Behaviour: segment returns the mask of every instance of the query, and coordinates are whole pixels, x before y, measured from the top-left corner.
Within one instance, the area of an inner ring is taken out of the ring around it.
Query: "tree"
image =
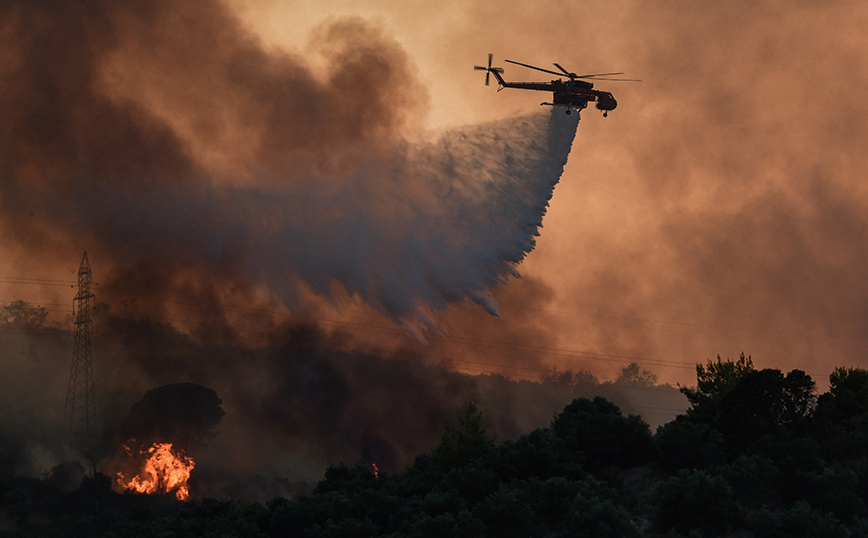
[[[667,424],[659,426],[653,440],[658,462],[667,470],[674,471],[681,469],[705,469],[726,463],[726,453],[723,436],[718,430],[703,422],[691,420],[682,415]]]
[[[446,421],[445,430],[441,438],[441,444],[432,452],[433,466],[437,471],[444,473],[451,469],[464,466],[471,461],[489,452],[494,446],[494,437],[488,435],[487,429],[483,424],[481,413],[474,401],[469,401],[465,405],[458,419],[458,424]]]
[[[677,476],[671,477],[660,484],[657,491],[658,507],[654,523],[656,529],[665,532],[673,529],[677,532],[685,535],[694,529],[698,529],[711,536],[720,536],[731,527],[737,513],[731,487],[722,476],[712,475],[705,471],[696,471],[680,470]]]
[[[0,324],[13,326],[30,329],[35,329],[43,326],[47,318],[48,313],[44,307],[40,306],[33,306],[22,300],[18,300],[0,308]]]
[[[630,465],[640,463],[651,455],[651,435],[649,427],[637,416],[624,417],[617,406],[599,395],[592,400],[584,398],[576,399],[552,420],[551,427],[557,437],[561,439],[568,453],[575,459],[593,468],[599,468],[612,465]]]
[[[639,538],[643,535],[634,524],[630,513],[623,507],[618,505],[614,494],[606,494],[595,490],[600,488],[592,486],[574,497],[570,512],[565,519],[562,529],[555,535],[559,538]]]
[[[825,452],[835,458],[863,458],[864,448],[868,442],[868,370],[856,368],[836,368],[830,376],[830,390],[818,397],[816,410],[814,414],[816,435],[819,441],[823,444]]]
[[[222,401],[214,390],[204,386],[192,383],[176,383],[158,387],[147,391],[141,400],[132,406],[129,416],[122,425],[121,430],[127,438],[133,438],[145,447],[157,442],[171,442],[178,448],[189,450],[204,446],[225,414],[221,406]]]
[[[787,374],[784,385],[785,401],[785,405],[783,421],[789,423],[797,422],[806,417],[813,411],[816,403],[816,397],[815,393],[816,385],[807,373],[801,370],[795,369]]]
[[[582,385],[594,385],[598,384],[597,378],[589,372],[582,370],[574,372],[572,370],[562,371],[553,368],[549,371],[544,373],[540,376],[541,383],[558,385],[570,388]]]
[[[378,479],[373,470],[369,465],[359,463],[350,467],[341,462],[341,464],[329,466],[324,473],[324,479],[320,481],[314,491],[314,494],[319,495],[328,493],[337,492],[347,495],[356,494],[363,490],[376,488],[378,483]]]
[[[697,379],[697,387],[694,389],[686,387],[680,387],[681,392],[686,396],[691,405],[687,416],[703,419],[707,419],[716,416],[720,407],[720,402],[724,395],[732,389],[739,380],[754,369],[750,355],[746,358],[743,353],[737,361],[728,360],[722,361],[719,355],[715,361],[709,360],[706,367],[700,364],[696,365]]]
[[[813,406],[814,398],[814,383],[809,376],[800,370],[793,370],[785,377],[779,369],[764,369],[746,372],[720,399],[718,415],[715,425],[723,434],[729,445],[741,449],[779,426],[792,426],[800,424],[807,416]]]
[[[820,403],[824,408],[823,412],[831,415],[838,421],[844,421],[868,414],[868,370],[856,368],[846,368],[838,367],[830,375],[830,387],[829,392],[821,397]]]
[[[531,500],[527,491],[521,487],[515,487],[511,484],[504,484],[495,492],[484,499],[474,507],[473,515],[483,522],[490,536],[514,537],[539,536],[544,529],[529,505]]]
[[[641,369],[638,363],[634,362],[624,367],[615,382],[617,384],[648,386],[654,386],[657,382],[657,375],[647,370]]]
[[[772,511],[765,507],[753,513],[751,519],[753,528],[756,532],[756,536],[772,538],[804,538],[821,536],[831,538],[845,538],[852,535],[843,524],[831,513],[821,511],[811,506],[807,502],[799,501],[787,511]]]

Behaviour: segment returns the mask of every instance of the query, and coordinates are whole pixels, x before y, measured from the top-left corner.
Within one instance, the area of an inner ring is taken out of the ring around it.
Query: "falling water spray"
[[[265,276],[271,289],[282,289],[291,294],[286,284],[298,279],[309,284],[319,295],[328,296],[337,284],[397,320],[431,324],[430,313],[470,298],[495,315],[499,310],[489,290],[518,274],[515,267],[534,247],[549,200],[566,164],[579,117],[548,110],[531,115],[447,131],[426,141],[403,142],[378,161],[367,162],[351,175],[341,179],[339,188],[311,192],[299,198],[288,195],[264,197],[253,191],[234,191],[234,218],[256,239],[258,255],[251,258],[250,272]],[[271,224],[254,230],[251,223],[264,221]]]

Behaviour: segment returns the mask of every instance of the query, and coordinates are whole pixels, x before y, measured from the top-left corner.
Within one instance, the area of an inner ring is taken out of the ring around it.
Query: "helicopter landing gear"
[[[571,113],[571,111],[568,107],[567,110],[564,112],[568,115],[572,114]]]
[[[607,111],[605,112],[603,112],[603,117],[607,117],[607,113],[608,115]]]

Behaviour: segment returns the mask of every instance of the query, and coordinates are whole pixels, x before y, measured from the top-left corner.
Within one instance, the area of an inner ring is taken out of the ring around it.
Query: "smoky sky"
[[[307,293],[333,300],[356,296],[386,316],[411,328],[437,326],[434,314],[454,302],[473,301],[494,315],[498,308],[489,290],[517,274],[515,268],[534,247],[541,220],[568,156],[578,119],[542,112],[495,123],[424,134],[409,121],[426,110],[427,94],[401,45],[361,18],[333,20],[312,31],[311,58],[264,46],[223,3],[215,2],[159,2],[11,3],[2,12],[3,90],[0,107],[7,112],[2,130],[2,230],[8,241],[44,259],[82,245],[103,263],[104,291],[138,298],[136,308],[146,314],[167,314],[166,295],[174,294],[212,305],[233,294],[251,301],[258,297],[294,309]],[[187,316],[212,316],[212,309],[195,306]]]
[[[819,4],[770,0],[761,2],[582,2],[526,4],[456,3],[435,18],[454,20],[454,25],[434,26],[419,38],[402,38],[436,81],[445,76],[432,98],[438,122],[456,121],[438,95],[458,84],[482,107],[463,107],[460,113],[480,118],[501,117],[537,106],[539,101],[523,92],[485,88],[475,72],[458,68],[481,62],[492,51],[507,80],[544,80],[549,77],[502,62],[506,58],[547,68],[555,61],[572,71],[586,73],[622,71],[641,83],[596,82],[596,87],[612,92],[620,105],[605,119],[585,110],[568,163],[554,194],[536,250],[521,267],[522,274],[553,291],[549,299],[526,304],[547,318],[552,338],[545,346],[640,357],[649,365],[662,360],[679,361],[679,366],[657,370],[666,378],[692,384],[694,362],[748,353],[763,367],[804,368],[820,380],[833,365],[865,365],[866,241],[866,102],[863,89],[868,78],[868,48],[861,36],[868,14],[860,2],[845,1]],[[601,375],[613,375],[619,365],[550,356],[545,361],[565,365],[585,364]],[[379,6],[383,15],[412,26],[408,11]],[[435,56],[433,43],[448,43],[441,56]],[[465,37],[450,46],[449,34]]]
[[[632,225],[636,237],[625,249],[634,262],[613,271],[638,284],[620,301],[631,302],[639,318],[677,321],[696,325],[644,325],[646,338],[656,341],[657,354],[684,345],[684,352],[737,356],[740,351],[754,354],[764,365],[803,368],[818,375],[835,363],[864,365],[867,288],[864,259],[868,253],[864,154],[866,102],[858,89],[866,79],[866,47],[853,40],[865,15],[863,7],[847,2],[821,6],[765,1],[757,5],[736,2],[725,6],[660,4],[643,11],[644,36],[627,41],[634,50],[630,64],[644,70],[642,88],[630,92],[637,101],[632,111],[648,119],[634,123],[623,145],[632,155],[632,178],[628,179],[644,231]]]
[[[496,290],[502,318],[461,310],[454,315],[453,335],[485,334],[488,340],[529,342],[548,349],[583,350],[679,364],[656,369],[663,379],[692,384],[694,362],[746,352],[761,366],[805,369],[820,381],[832,366],[864,364],[866,189],[864,86],[866,82],[865,9],[860,2],[654,3],[632,1],[490,5],[480,2],[451,2],[433,11],[423,2],[365,4],[333,0],[316,8],[265,1],[213,5],[205,12],[194,5],[13,5],[3,8],[3,110],[16,120],[3,123],[5,263],[13,269],[74,266],[82,250],[112,246],[91,260],[107,262],[113,283],[136,297],[126,307],[169,318],[178,305],[155,299],[168,292],[195,297],[195,308],[176,317],[232,317],[218,306],[230,300],[268,304],[311,293],[338,298],[348,290],[290,272],[277,279],[247,256],[280,235],[258,235],[252,244],[247,229],[262,229],[277,218],[266,210],[255,224],[242,219],[281,196],[311,193],[340,197],[364,165],[396,170],[406,155],[430,152],[438,137],[427,134],[428,146],[413,141],[422,125],[482,124],[527,116],[541,101],[536,94],[485,87],[473,68],[492,51],[507,80],[545,80],[528,70],[501,62],[505,58],[547,67],[555,61],[575,72],[623,71],[642,83],[596,83],[616,96],[619,106],[605,120],[586,110],[533,252],[518,268],[524,277]],[[508,352],[507,364],[590,368],[603,377],[614,377],[621,363],[545,354],[529,360]],[[498,364],[500,352],[462,345],[442,352],[433,352],[444,360],[483,351],[484,363]],[[108,216],[83,210],[73,185],[92,185],[85,203],[109,205]],[[125,183],[126,203],[108,189],[114,169]],[[364,281],[372,298],[378,283],[345,271],[350,288]],[[379,297],[370,301],[383,313],[395,298]],[[336,222],[327,211],[322,222]]]

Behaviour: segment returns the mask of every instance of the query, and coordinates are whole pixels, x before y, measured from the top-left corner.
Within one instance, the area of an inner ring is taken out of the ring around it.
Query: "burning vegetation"
[[[123,445],[123,453],[117,461],[123,460],[121,471],[116,473],[118,484],[126,491],[149,494],[165,494],[174,493],[178,500],[186,500],[190,498],[188,482],[195,463],[188,453],[206,445],[214,427],[219,423],[225,413],[219,405],[223,402],[212,389],[192,383],[177,383],[158,387],[147,391],[142,399],[133,406],[121,429],[128,441]]]
[[[128,481],[123,471],[117,474],[117,482],[126,491],[148,494],[166,494],[174,492],[178,500],[189,500],[189,492],[188,481],[195,464],[194,460],[184,454],[182,450],[174,450],[172,443],[156,443],[146,450],[134,450],[131,446],[136,442],[133,438],[124,447],[129,456],[135,458],[144,457],[141,467],[141,471]]]

